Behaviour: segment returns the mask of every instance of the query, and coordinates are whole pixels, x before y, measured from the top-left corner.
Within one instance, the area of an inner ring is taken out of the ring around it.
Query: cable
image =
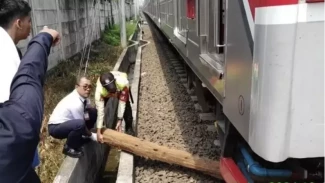
[[[93,29],[88,27],[87,30],[85,39],[84,44],[82,51],[82,54],[79,66],[78,77],[77,75],[78,79],[80,76],[82,65],[83,65],[85,56],[87,51],[86,52],[87,45],[92,46],[88,44],[91,43],[91,39],[89,38],[89,34],[92,34]],[[92,15],[93,13],[92,18],[92,23],[95,19],[95,14],[96,10],[95,7],[97,3],[93,6],[93,4],[94,4],[96,0],[93,0],[92,3],[93,10]]]
[[[91,44],[89,45],[88,54],[85,67],[84,76],[85,76],[87,71],[89,59],[91,47]],[[91,38],[92,38],[94,34],[93,33],[95,32],[96,24],[97,23],[95,17],[95,16],[94,14],[93,21],[94,21],[93,24],[93,28],[91,34]],[[96,9],[96,4],[95,7]],[[100,14],[99,15],[100,17]]]

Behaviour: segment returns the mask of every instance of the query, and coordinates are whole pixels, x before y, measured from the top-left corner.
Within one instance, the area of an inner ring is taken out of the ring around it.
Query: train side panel
[[[252,36],[242,0],[233,0],[228,2],[227,18],[226,41],[227,45],[226,50],[226,56],[225,90],[226,96],[223,103],[223,109],[225,114],[240,133],[244,139],[248,140],[249,130],[250,104],[251,84],[251,80],[253,56],[253,43]]]
[[[188,0],[167,0],[159,1],[158,5],[155,5],[158,1],[151,0],[148,5],[147,11],[156,24],[160,28],[183,57],[191,69],[195,74],[207,87],[220,103],[222,103],[224,96],[224,81],[223,77],[224,73],[224,54],[216,54],[216,45],[218,44],[215,40],[215,36],[217,29],[215,29],[216,19],[207,19],[210,15],[214,16],[214,0],[193,0],[192,4],[194,7],[195,18],[187,18],[187,4]],[[153,5],[159,6],[160,13],[154,12],[158,9],[149,8]],[[154,15],[159,14],[160,19]],[[209,5],[213,6],[209,9]]]

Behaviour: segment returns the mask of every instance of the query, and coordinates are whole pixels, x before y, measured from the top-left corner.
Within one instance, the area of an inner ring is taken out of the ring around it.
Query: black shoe
[[[126,133],[127,134],[133,136],[135,136],[135,133],[132,128],[131,128],[127,130]]]
[[[76,150],[67,146],[66,144],[63,149],[63,154],[67,155],[68,156],[74,158],[79,158],[83,156],[85,154],[80,150]]]

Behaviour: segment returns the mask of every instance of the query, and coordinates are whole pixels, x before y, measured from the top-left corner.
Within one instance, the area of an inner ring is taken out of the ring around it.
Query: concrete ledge
[[[61,165],[59,170],[53,182],[56,183],[93,183],[98,181],[105,168],[106,163],[109,150],[109,146],[105,144],[101,144],[94,142],[90,142],[85,146],[84,151],[84,156],[78,159],[76,158],[66,157]],[[132,59],[135,60],[134,52],[137,52],[138,44],[133,44],[123,50],[113,70],[119,70],[117,71],[127,72],[129,69],[130,63],[132,63]],[[122,164],[125,164],[122,162],[133,162],[133,157],[128,157],[122,153],[121,158]],[[138,40],[138,35],[139,29],[136,29],[135,33],[130,36],[130,40]]]
[[[90,142],[85,147],[85,156],[79,159],[74,158],[66,157],[60,168],[58,173],[54,180],[54,183],[76,183],[74,182],[83,183],[95,182],[99,177],[99,175],[103,169],[103,162],[106,162],[106,156],[109,149],[107,145],[99,144],[95,142]]]
[[[141,76],[141,68],[142,48],[145,46],[149,44],[149,42],[147,42],[147,43],[138,47],[135,64],[133,80],[132,85],[132,94],[134,102],[132,105],[133,119],[133,126],[135,130],[135,131],[137,135],[137,131],[138,111],[139,91]],[[120,155],[119,165],[117,178],[116,183],[133,183],[134,181],[134,156],[131,154],[122,151]],[[142,38],[141,27],[139,33],[139,42],[143,41]]]

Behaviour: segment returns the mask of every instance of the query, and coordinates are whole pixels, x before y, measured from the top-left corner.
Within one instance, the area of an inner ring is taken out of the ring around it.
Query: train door
[[[158,22],[160,26],[160,21],[159,23],[160,17],[160,9],[159,4],[160,6],[160,1],[158,0],[155,1],[156,11],[156,16],[155,14],[156,18],[157,22],[158,20]]]
[[[178,33],[181,37],[180,39],[184,41],[182,42],[185,42],[186,33],[187,29],[187,20],[186,9],[187,5],[186,4],[186,0],[176,0],[175,2],[174,0],[176,7],[175,5],[176,9],[175,13],[176,15],[176,25]]]
[[[201,47],[201,53],[204,54],[220,64],[224,65],[224,46],[225,30],[224,32],[225,26],[225,12],[226,0],[200,0],[200,25]]]
[[[175,26],[174,21],[174,9],[173,2],[172,0],[168,2],[168,24],[170,27],[174,27]]]
[[[168,24],[168,3],[170,3],[166,0],[160,0],[159,6],[160,10],[160,24]]]

